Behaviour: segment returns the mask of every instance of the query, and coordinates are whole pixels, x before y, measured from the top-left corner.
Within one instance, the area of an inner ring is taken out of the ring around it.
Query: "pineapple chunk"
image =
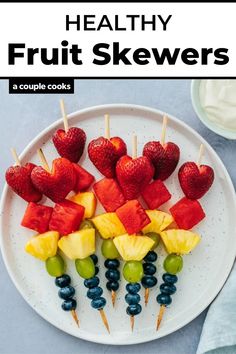
[[[126,231],[123,225],[117,216],[115,212],[111,212],[109,213],[105,213],[97,216],[92,219],[92,221],[94,224],[96,228],[104,239],[113,238],[117,236],[122,235],[126,233]]]
[[[34,236],[29,240],[25,246],[25,251],[31,255],[43,261],[47,260],[47,258],[55,256],[57,252],[57,246],[59,237],[59,233],[55,231],[50,231],[45,233]]]
[[[157,210],[146,210],[146,212],[151,221],[151,222],[142,229],[142,232],[145,234],[152,232],[159,233],[165,229],[172,223],[174,219],[173,218],[170,214]]]
[[[160,235],[168,253],[187,254],[193,250],[197,245],[200,242],[201,238],[198,234],[185,230],[178,229],[174,230],[167,230],[160,233]]]
[[[58,246],[64,253],[68,258],[73,260],[76,259],[83,259],[95,253],[95,229],[91,228],[92,229],[83,229],[70,234],[66,236],[61,237],[58,243]]]
[[[71,197],[70,200],[77,204],[81,205],[85,208],[84,219],[93,217],[95,213],[97,203],[96,198],[93,192],[82,192],[84,193],[79,193]]]
[[[142,260],[151,249],[154,244],[154,241],[150,238],[146,236],[141,236],[124,234],[115,238],[114,239],[114,243],[117,249],[124,261],[134,260],[138,261]]]

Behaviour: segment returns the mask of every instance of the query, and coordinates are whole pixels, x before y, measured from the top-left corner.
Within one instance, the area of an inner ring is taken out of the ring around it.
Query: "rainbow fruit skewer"
[[[182,270],[183,264],[183,260],[180,254],[175,252],[171,252],[164,260],[163,266],[166,271],[162,278],[164,282],[160,286],[160,294],[156,296],[156,300],[160,305],[160,310],[157,319],[156,330],[158,330],[161,324],[166,307],[171,304],[172,301],[171,296],[176,292],[176,288],[175,284],[178,279],[176,274]],[[198,159],[197,160],[197,165],[200,166],[202,157],[204,152],[204,147],[202,143],[200,146]],[[199,241],[199,239],[196,244],[188,252],[188,253],[194,248]],[[181,229],[180,232],[184,232]],[[165,243],[165,238],[164,241]]]

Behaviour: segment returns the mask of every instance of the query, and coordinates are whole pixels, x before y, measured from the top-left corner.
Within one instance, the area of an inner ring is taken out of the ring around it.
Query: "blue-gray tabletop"
[[[192,108],[190,93],[191,80],[76,80],[75,85],[75,93],[68,95],[42,95],[38,94],[22,95],[8,95],[8,80],[0,80],[0,110],[1,132],[0,144],[1,158],[1,168],[0,181],[2,190],[4,183],[4,171],[12,162],[9,148],[13,146],[20,152],[24,149],[27,144],[40,132],[54,121],[60,117],[59,98],[65,98],[66,106],[68,112],[95,105],[110,103],[132,103],[156,108],[169,113],[184,121],[201,134],[212,146],[222,159],[228,170],[235,185],[236,185],[236,174],[235,161],[236,141],[229,141],[208,130],[198,119]],[[1,275],[0,280],[0,354],[7,354],[67,354],[88,353],[105,354],[130,353],[134,352],[138,353],[179,354],[195,354],[199,339],[206,311],[182,329],[166,337],[147,343],[128,347],[116,346],[108,346],[84,341],[73,337],[55,328],[34,312],[19,294],[10,279],[3,263],[0,258]]]

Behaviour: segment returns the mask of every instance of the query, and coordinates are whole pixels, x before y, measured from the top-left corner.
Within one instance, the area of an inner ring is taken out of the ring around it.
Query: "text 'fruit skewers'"
[[[86,136],[85,132],[81,128],[75,127],[71,127],[69,128],[67,115],[65,109],[64,101],[60,99],[60,105],[63,118],[64,125],[64,129],[58,129],[54,134],[52,139],[55,147],[57,151],[60,156],[65,158],[72,162],[77,163],[81,157],[83,153],[85,145],[86,140]]]
[[[127,150],[125,142],[119,137],[114,137],[110,138],[110,124],[109,115],[105,114],[105,137],[100,137],[91,141],[88,146],[88,154],[90,159],[95,166],[100,172],[102,174],[107,178],[111,178],[115,177],[116,164],[120,157],[126,154]]]
[[[18,156],[15,149],[12,147],[11,151],[13,158],[15,162],[15,165],[8,168],[5,174],[5,178],[7,183],[15,193],[28,202],[38,202],[42,197],[42,193],[36,189],[32,182],[31,177],[32,170],[37,166],[32,163],[27,163],[23,166],[22,166]]]
[[[167,213],[157,210],[146,210],[146,212],[151,221],[151,222],[142,229],[142,234],[149,237],[154,241],[154,245],[145,257],[143,267],[144,271],[144,275],[141,281],[142,285],[145,290],[145,305],[147,305],[149,297],[150,289],[157,285],[157,279],[154,275],[156,272],[156,267],[154,263],[157,259],[157,254],[154,249],[158,246],[160,239],[160,233],[168,227],[173,221],[173,217]]]
[[[46,269],[49,275],[55,278],[55,284],[60,288],[58,292],[59,297],[64,300],[61,306],[64,311],[70,311],[77,325],[79,326],[79,321],[77,315],[75,311],[77,306],[77,302],[74,298],[75,292],[75,288],[70,285],[71,279],[69,275],[64,272],[66,268],[65,263],[63,259],[57,252],[59,236],[59,233],[55,231],[49,231],[35,236],[34,236],[28,241],[25,247],[26,252],[42,261],[45,261]]]
[[[160,305],[160,310],[157,318],[157,322],[156,329],[158,330],[160,326],[166,307],[170,305],[172,301],[171,296],[176,292],[176,288],[175,284],[178,279],[176,274],[182,270],[183,266],[183,261],[182,256],[191,252],[197,245],[200,241],[201,237],[197,234],[189,231],[179,229],[175,230],[174,229],[170,230],[164,231],[160,233],[161,237],[166,249],[169,254],[164,260],[163,267],[166,272],[162,277],[164,282],[160,286],[160,294],[156,298],[157,303]]]
[[[75,261],[75,267],[77,272],[84,280],[84,286],[88,289],[87,293],[87,297],[92,300],[91,305],[93,308],[98,310],[101,316],[103,322],[108,332],[110,332],[108,322],[105,314],[104,309],[106,302],[105,298],[101,296],[103,293],[103,289],[99,285],[99,279],[96,275],[99,270],[96,265],[98,260],[95,254],[95,230],[93,224],[86,220],[81,225],[80,230],[72,233],[66,236],[61,237],[58,243],[59,247],[68,258]]]
[[[179,161],[180,155],[180,149],[175,143],[171,142],[165,142],[166,129],[167,123],[167,117],[164,115],[163,120],[161,139],[160,141],[153,141],[146,143],[143,149],[143,155],[150,159],[155,169],[154,179],[158,179],[162,181],[166,180],[174,171]]]

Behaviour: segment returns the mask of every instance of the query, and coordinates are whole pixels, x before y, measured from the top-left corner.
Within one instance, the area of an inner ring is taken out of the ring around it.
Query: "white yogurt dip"
[[[218,125],[222,128],[230,130],[236,131],[236,80],[201,80],[199,90],[199,94],[200,102],[202,107],[205,111],[209,120]]]

